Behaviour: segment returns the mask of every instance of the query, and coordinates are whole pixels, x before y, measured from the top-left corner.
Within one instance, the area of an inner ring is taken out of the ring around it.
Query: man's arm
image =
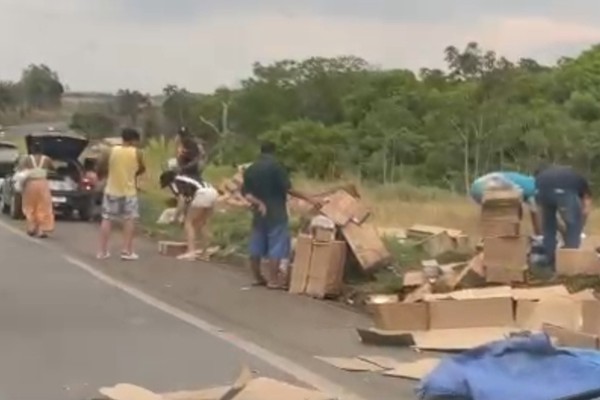
[[[99,178],[102,179],[106,178],[108,174],[108,168],[110,153],[110,149],[103,151],[100,155],[97,162],[96,171],[98,175]]]
[[[144,159],[142,150],[138,148],[136,152],[138,164],[138,169],[136,173],[136,176],[140,176],[146,172],[146,167]]]
[[[243,178],[243,183],[241,189],[241,193],[244,198],[249,202],[251,206],[257,209],[263,216],[266,215],[266,205],[259,199],[253,194],[253,186],[252,171],[250,167],[244,171]]]

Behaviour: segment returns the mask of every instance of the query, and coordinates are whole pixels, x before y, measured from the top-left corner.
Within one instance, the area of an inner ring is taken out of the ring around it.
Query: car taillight
[[[92,190],[94,186],[93,182],[87,178],[83,178],[80,183],[81,187],[85,190]]]

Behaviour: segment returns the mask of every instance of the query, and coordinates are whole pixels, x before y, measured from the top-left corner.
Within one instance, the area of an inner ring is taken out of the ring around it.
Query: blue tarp
[[[422,381],[417,390],[420,399],[433,399],[441,397],[453,397],[476,400],[554,400],[600,388],[600,351],[554,347],[546,334],[536,334],[524,337],[514,337],[509,339],[491,343],[445,359]]]

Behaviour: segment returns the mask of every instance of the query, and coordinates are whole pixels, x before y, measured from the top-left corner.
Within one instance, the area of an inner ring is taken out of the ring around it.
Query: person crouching
[[[206,181],[194,179],[188,176],[177,174],[177,172],[170,170],[162,173],[160,179],[160,184],[162,188],[169,187],[175,196],[184,198],[186,205],[184,213],[184,229],[186,237],[187,247],[187,252],[177,257],[180,260],[192,261],[198,259],[199,255],[204,253],[208,244],[206,240],[205,229],[207,223],[212,213],[219,194],[216,189]],[[202,248],[199,252],[196,246],[197,236],[200,236],[202,243]]]

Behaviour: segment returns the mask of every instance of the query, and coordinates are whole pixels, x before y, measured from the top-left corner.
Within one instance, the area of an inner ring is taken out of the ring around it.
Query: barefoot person
[[[291,240],[288,223],[287,200],[287,194],[306,200],[312,204],[317,205],[313,200],[292,188],[287,171],[275,158],[275,144],[267,142],[261,145],[261,154],[258,160],[245,170],[242,193],[252,206],[253,210],[252,230],[249,247],[251,269],[255,279],[254,285],[265,286],[274,289],[284,288],[287,281],[287,276],[280,276],[279,269],[281,261],[289,259],[291,248]],[[268,274],[266,279],[262,276],[260,267],[262,258],[268,260]]]
[[[135,129],[125,128],[122,132],[122,145],[115,146],[107,150],[100,158],[98,168],[99,176],[106,176],[106,186],[104,192],[102,204],[102,219],[100,231],[100,241],[98,259],[105,259],[110,257],[108,246],[113,220],[119,219],[123,220],[123,245],[121,253],[121,260],[135,260],[139,258],[133,249],[135,222],[139,216],[139,209],[137,193],[137,177],[145,172],[145,166],[141,150],[139,149],[140,135]]]
[[[185,207],[184,227],[187,245],[187,252],[177,258],[180,260],[192,261],[198,259],[205,251],[208,244],[206,240],[205,230],[206,224],[211,215],[218,196],[217,190],[206,181],[193,179],[185,175],[179,175],[174,171],[166,171],[160,177],[161,183],[161,187],[169,187],[176,196],[184,199]],[[200,252],[196,247],[197,236],[200,236],[202,243]]]
[[[51,160],[46,156],[42,154],[42,149],[39,142],[33,142],[30,151],[32,153],[25,158],[20,166],[20,170],[25,172],[25,179],[23,183],[22,206],[22,210],[26,218],[27,230],[28,235],[44,238],[54,230],[54,215],[51,192],[47,178],[48,170],[53,168]]]

